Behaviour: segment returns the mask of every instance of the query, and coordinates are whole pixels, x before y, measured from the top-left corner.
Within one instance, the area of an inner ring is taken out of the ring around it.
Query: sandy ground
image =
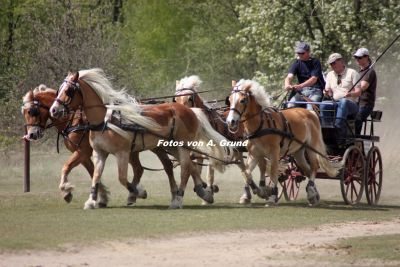
[[[324,225],[320,227],[289,231],[247,231],[185,236],[161,239],[137,239],[115,242],[110,242],[90,247],[65,247],[61,249],[50,251],[28,251],[15,254],[6,253],[0,255],[0,266],[124,266],[246,266],[400,266],[400,261],[396,262],[376,259],[354,260],[349,261],[345,256],[350,254],[351,247],[339,246],[338,240],[351,237],[390,234],[400,234],[400,218],[392,221],[378,222],[355,222]]]

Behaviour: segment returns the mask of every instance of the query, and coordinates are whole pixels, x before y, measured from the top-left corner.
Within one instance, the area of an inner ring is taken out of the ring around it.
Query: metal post
[[[23,189],[24,187],[24,192],[30,192],[30,141],[24,138],[24,178],[24,182]],[[26,133],[26,128],[25,131]]]

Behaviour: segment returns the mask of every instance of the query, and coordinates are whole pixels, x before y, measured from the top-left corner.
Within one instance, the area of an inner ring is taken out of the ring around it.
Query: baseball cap
[[[359,48],[354,54],[353,56],[358,57],[362,57],[366,55],[370,56],[369,55],[369,53],[368,49],[364,48]]]
[[[334,62],[339,59],[342,59],[343,58],[341,54],[338,53],[334,53],[330,55],[327,62],[328,64],[332,64]]]
[[[295,52],[298,53],[303,53],[310,50],[310,45],[305,42],[298,42],[295,47]]]

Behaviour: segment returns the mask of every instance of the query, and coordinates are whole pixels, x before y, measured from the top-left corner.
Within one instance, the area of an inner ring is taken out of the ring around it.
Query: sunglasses
[[[304,55],[306,53],[302,52],[303,53],[300,52],[296,53],[299,55]]]
[[[355,59],[358,60],[362,59],[362,58],[366,56],[357,57],[359,56],[354,56]]]

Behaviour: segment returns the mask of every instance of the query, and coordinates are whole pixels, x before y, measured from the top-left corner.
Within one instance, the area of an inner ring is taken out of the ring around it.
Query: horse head
[[[248,115],[248,113],[252,113],[257,114],[261,110],[269,106],[270,106],[269,97],[262,86],[257,82],[250,80],[243,80],[243,79],[238,82],[232,80],[232,90],[230,96],[226,99],[226,103],[229,108],[229,112],[228,116],[226,120],[230,129],[234,130],[238,128],[241,118],[245,119]]]
[[[181,81],[176,80],[176,91],[175,95],[177,95],[173,98],[173,102],[176,102],[184,105],[188,107],[199,107],[200,104],[201,106],[202,101],[199,97],[198,95],[198,91],[197,91],[199,87],[202,82],[198,76],[194,75],[191,76],[187,77],[186,77],[180,80]]]
[[[79,77],[79,71],[74,73],[69,73],[60,87],[57,92],[56,98],[53,104],[50,108],[50,113],[52,117],[56,118],[67,117],[71,110],[73,111],[78,109],[81,105],[83,101],[82,93],[80,88]]]
[[[43,137],[46,126],[47,121],[50,117],[49,108],[49,104],[54,100],[55,96],[55,91],[43,85],[38,86],[35,90],[30,89],[23,98],[23,104],[21,108],[21,112],[24,117],[25,121],[26,130],[27,132],[24,138],[28,140],[37,140]]]

